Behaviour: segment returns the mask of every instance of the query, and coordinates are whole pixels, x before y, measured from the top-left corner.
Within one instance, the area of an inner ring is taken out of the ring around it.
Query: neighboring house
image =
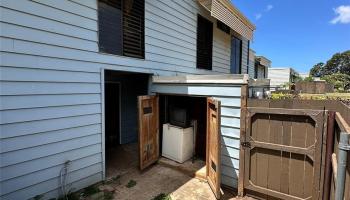
[[[271,62],[270,60],[263,56],[256,56],[255,59],[255,69],[254,78],[257,79],[264,79],[268,78],[268,71],[271,66]]]
[[[253,49],[249,49],[249,68],[248,70],[249,78],[255,78],[255,61],[256,53]]]
[[[256,56],[256,52],[250,48],[249,53],[249,79],[250,77],[249,84],[249,97],[256,98],[263,98],[267,94],[266,92],[270,90],[270,81],[267,77],[268,72],[268,68],[271,67],[271,61],[265,57],[263,56]]]
[[[299,74],[294,69],[289,67],[283,68],[271,67],[273,68],[269,68],[268,73],[268,79],[270,79],[270,83],[271,87],[280,87],[286,84],[294,83],[295,79]]]
[[[124,144],[138,141],[138,121],[137,96],[150,94],[204,97],[215,97],[221,100],[221,130],[223,143],[221,153],[223,166],[219,176],[222,184],[237,188],[237,180],[240,142],[239,138],[241,85],[247,84],[247,76],[227,74],[248,74],[249,42],[252,38],[255,27],[227,0],[186,0],[181,1],[127,0],[16,0],[2,0],[0,5],[1,19],[1,142],[0,200],[27,199],[39,194],[45,194],[45,198],[58,196],[60,189],[60,172],[69,160],[67,184],[77,190],[106,178],[106,149],[110,143]],[[152,107],[144,107],[143,114],[152,113]],[[147,143],[147,152],[155,147]],[[180,75],[205,75],[217,76],[177,76]]]

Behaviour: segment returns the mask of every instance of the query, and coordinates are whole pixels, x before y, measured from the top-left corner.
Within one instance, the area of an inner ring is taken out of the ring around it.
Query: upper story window
[[[212,70],[212,58],[213,38],[213,23],[210,21],[199,15],[198,15],[197,36],[197,68],[203,69]]]
[[[228,34],[230,34],[230,27],[225,24],[222,22],[218,20],[217,21],[217,28]]]
[[[99,36],[99,48],[100,52],[139,58],[144,58],[144,0],[98,0],[98,14]]]
[[[233,74],[241,74],[242,56],[242,40],[238,38],[233,36],[231,39],[231,60],[230,73]]]

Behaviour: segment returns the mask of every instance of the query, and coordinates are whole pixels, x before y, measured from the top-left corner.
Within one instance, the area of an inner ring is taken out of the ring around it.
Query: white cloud
[[[274,6],[270,4],[268,5],[267,5],[265,9],[264,8],[263,12],[267,12],[271,11],[274,7]],[[255,19],[258,20],[261,18],[262,18],[263,15],[262,12],[260,13],[255,14]]]
[[[258,20],[262,17],[262,14],[260,13],[256,14],[255,15],[255,19]]]
[[[337,16],[330,21],[330,23],[334,24],[341,23],[345,24],[350,23],[350,5],[342,5],[333,10]]]
[[[265,11],[266,12],[268,12],[274,8],[274,6],[270,4],[266,6]]]

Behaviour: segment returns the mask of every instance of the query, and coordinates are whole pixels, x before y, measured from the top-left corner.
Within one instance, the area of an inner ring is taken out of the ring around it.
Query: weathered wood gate
[[[248,108],[246,110],[245,131],[242,131],[241,140],[241,154],[243,157],[241,160],[240,173],[243,173],[239,181],[246,194],[264,199],[289,199],[293,200],[310,199],[321,199],[322,190],[323,169],[322,165],[324,140],[323,136],[326,129],[326,111],[322,110],[292,109],[266,108]]]

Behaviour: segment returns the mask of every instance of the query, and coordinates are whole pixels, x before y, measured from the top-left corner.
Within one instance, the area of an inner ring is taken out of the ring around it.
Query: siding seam
[[[17,176],[16,176],[6,179],[1,180],[0,183],[10,180],[22,177],[23,176],[24,176],[34,173],[39,172],[43,170],[45,170],[59,166],[63,165],[61,164],[56,164],[58,165],[54,165],[49,167],[44,168],[34,171],[24,174]],[[97,152],[99,153],[96,153],[82,157],[81,157],[77,159],[69,160],[73,162],[74,161],[78,161],[89,157],[96,156],[100,154],[101,154],[101,152]],[[30,162],[29,160],[28,162]]]
[[[53,21],[67,25],[73,26],[79,28],[84,29],[90,31],[97,32],[97,30],[90,29],[85,27],[83,27],[76,25],[61,21],[49,18],[48,18],[44,16],[37,15],[32,13],[19,10],[9,7],[8,7],[1,5],[0,8],[3,8],[17,12],[23,13],[26,14],[37,17],[42,18],[44,19]]]

